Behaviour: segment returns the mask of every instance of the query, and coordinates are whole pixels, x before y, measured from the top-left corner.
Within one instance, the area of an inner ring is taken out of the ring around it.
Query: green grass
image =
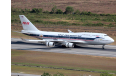
[[[41,64],[29,63],[25,63],[15,62],[10,63],[13,64],[18,64],[31,66],[35,66],[40,67],[38,66],[49,68],[54,68],[52,69],[57,68],[62,68],[66,70],[72,69],[73,70],[82,70],[86,72],[92,72],[90,71],[94,72],[98,72],[98,73],[102,72],[115,73],[117,72],[115,71],[108,70],[94,69],[83,68],[77,67],[73,67],[61,66],[49,65]]]
[[[58,66],[58,65],[47,65],[47,64],[41,64],[41,63],[33,63],[31,62],[31,63],[28,62],[27,64],[26,62],[17,62],[17,61],[15,62],[15,61],[11,62],[11,64],[17,64],[18,65],[18,64],[21,64],[23,66],[23,65],[28,65],[28,66],[38,66],[38,68],[40,68],[39,66],[41,66],[41,67],[53,68],[54,69],[54,68],[62,68],[66,70],[72,69],[72,70],[75,69],[75,70],[83,70],[84,71],[87,72],[87,71],[94,71],[94,72],[108,72],[108,73],[116,73],[116,71],[113,71],[113,70],[102,70],[102,69],[88,69],[88,68],[82,68],[82,67],[72,67],[72,66]],[[17,58],[17,56],[24,55],[25,56],[27,53],[29,53],[30,51],[19,51],[19,50],[13,50],[11,51],[11,57],[13,59]],[[55,67],[53,68],[53,67]]]
[[[21,52],[17,51],[11,51],[11,56],[19,56],[24,54],[28,52],[25,51]]]
[[[84,74],[85,76],[85,74],[88,75],[98,76],[101,74],[99,73],[87,72],[79,71],[65,70],[61,69],[57,69],[43,68],[32,67],[26,66],[21,66],[11,65],[11,72],[15,72],[18,73],[23,72],[21,73],[35,74],[41,75],[42,74],[45,72],[52,74],[52,75],[57,73],[61,73],[67,76],[80,76]]]
[[[101,73],[92,72],[80,71],[70,70],[58,69],[44,68],[37,67],[31,66],[23,66],[11,65],[11,72],[15,72],[18,73],[22,72],[23,73],[36,74],[40,75],[45,72],[52,74],[61,73],[65,75],[72,76],[77,76],[85,74],[84,75],[86,74],[87,75],[99,76],[100,74]],[[116,76],[116,74],[113,74],[113,76]]]
[[[11,22],[14,23],[20,23],[19,15],[24,15],[33,23],[37,23],[49,25],[49,24],[56,25],[76,25],[80,26],[78,25],[89,26],[109,26],[108,24],[104,24],[104,22],[108,22],[112,24],[111,25],[111,27],[115,27],[115,25],[111,23],[114,23],[116,24],[116,17],[115,15],[105,16],[95,15],[97,16],[91,15],[93,16],[83,15],[67,14],[52,14],[44,13],[40,13],[36,14],[38,13],[34,13],[26,12],[28,13],[18,12],[11,12]],[[66,22],[68,21],[61,21],[62,20],[77,20],[77,22],[75,22],[71,23],[70,21]],[[50,20],[49,22],[49,19],[53,19],[57,20],[55,21]],[[94,21],[98,22],[96,23],[92,22]],[[102,25],[98,25],[100,24],[102,23]],[[58,21],[59,19],[60,21]],[[44,21],[45,20],[47,21]]]

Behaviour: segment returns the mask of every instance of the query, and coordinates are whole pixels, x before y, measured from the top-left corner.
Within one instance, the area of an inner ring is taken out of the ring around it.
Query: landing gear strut
[[[104,46],[103,44],[102,49],[104,49],[105,44]]]

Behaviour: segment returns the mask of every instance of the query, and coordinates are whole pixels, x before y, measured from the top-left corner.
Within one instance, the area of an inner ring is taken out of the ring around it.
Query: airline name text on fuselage
[[[73,37],[81,37],[81,35],[74,35],[62,34],[58,34],[58,36],[62,36]]]

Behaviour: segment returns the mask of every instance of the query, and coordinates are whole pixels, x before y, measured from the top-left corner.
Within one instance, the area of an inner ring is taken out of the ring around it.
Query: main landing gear
[[[102,49],[104,49],[105,44],[104,46],[103,44]]]

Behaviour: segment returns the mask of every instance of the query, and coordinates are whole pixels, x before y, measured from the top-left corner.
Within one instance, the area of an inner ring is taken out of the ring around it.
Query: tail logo
[[[24,22],[21,24],[28,25],[29,25],[30,22]]]

